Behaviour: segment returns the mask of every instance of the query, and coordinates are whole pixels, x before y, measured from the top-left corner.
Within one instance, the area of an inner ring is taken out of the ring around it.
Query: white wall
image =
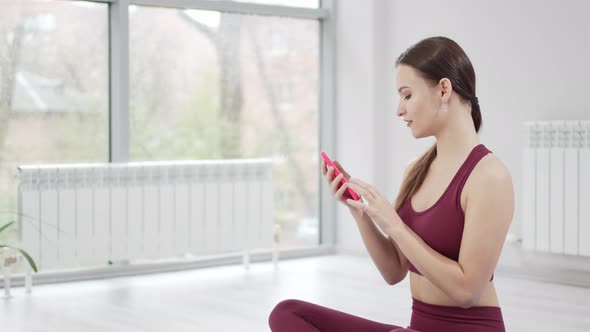
[[[337,60],[337,119],[336,123],[337,133],[337,152],[335,156],[353,177],[359,178],[369,183],[377,185],[390,194],[395,172],[388,171],[394,159],[391,153],[391,128],[395,121],[392,90],[394,64],[389,44],[391,1],[373,1],[363,2],[360,6],[358,1],[348,0],[337,1],[337,31],[338,35]],[[339,205],[337,216],[337,240],[340,252],[366,254],[355,222],[346,208]]]
[[[374,31],[370,23],[373,18],[373,2],[368,2],[361,6],[355,5],[354,1],[340,1],[336,3],[337,19],[337,56],[336,127],[336,151],[332,158],[339,160],[342,165],[352,176],[374,180],[374,173],[373,166],[375,158],[372,148],[375,143],[374,127],[373,123],[375,105],[374,88],[376,81],[372,54],[374,54]],[[362,244],[355,225],[346,208],[340,205],[336,214],[337,240],[340,250],[349,252],[362,250]]]
[[[525,142],[521,122],[529,120],[590,119],[590,106],[587,98],[590,88],[590,2],[577,0],[547,1],[522,0],[518,1],[505,0],[489,2],[464,0],[440,1],[399,1],[377,0],[361,3],[351,0],[340,0],[338,4],[338,51],[337,126],[339,142],[338,157],[354,176],[375,184],[393,200],[401,182],[401,175],[407,162],[423,153],[434,142],[433,138],[415,140],[399,118],[395,117],[395,106],[398,102],[394,87],[394,62],[396,57],[408,47],[426,37],[437,35],[447,36],[458,42],[469,56],[475,68],[477,79],[477,93],[482,110],[483,126],[480,132],[481,141],[510,169],[513,177],[516,199],[516,211],[511,231],[521,235],[520,207],[521,199],[521,148]],[[338,238],[340,251],[360,253],[365,252],[357,228],[346,209],[339,208]]]

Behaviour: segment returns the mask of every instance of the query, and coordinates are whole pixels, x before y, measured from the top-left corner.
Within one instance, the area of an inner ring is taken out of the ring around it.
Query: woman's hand
[[[348,205],[359,209],[368,215],[372,220],[376,222],[378,227],[387,234],[394,234],[404,230],[405,225],[395,210],[395,208],[381,192],[373,186],[370,185],[358,179],[352,178],[348,179],[349,186],[359,194],[365,202],[357,201],[350,199],[347,200]]]
[[[349,205],[343,195],[349,184],[347,183],[341,185],[340,182],[343,177],[347,180],[350,179],[350,176],[336,160],[333,161],[340,171],[341,174],[332,179],[334,171],[332,167],[328,167],[322,157],[321,163],[322,173],[328,183],[330,191],[336,200],[353,210],[357,210],[357,208]]]

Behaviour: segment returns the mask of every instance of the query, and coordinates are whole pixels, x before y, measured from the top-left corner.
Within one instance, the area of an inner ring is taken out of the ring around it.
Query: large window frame
[[[336,41],[335,0],[320,0],[320,8],[315,9],[217,0],[85,0],[94,2],[107,3],[109,8],[109,162],[129,162],[129,90],[129,24],[128,11],[130,5],[150,6],[219,11],[231,13],[263,15],[318,20],[320,24],[320,56],[319,127],[318,146],[325,151],[336,151],[336,133],[333,124],[336,119],[335,105],[336,77],[335,59]],[[336,212],[337,206],[324,182],[320,180],[319,218],[320,222],[319,239],[320,246],[334,246],[336,242]]]

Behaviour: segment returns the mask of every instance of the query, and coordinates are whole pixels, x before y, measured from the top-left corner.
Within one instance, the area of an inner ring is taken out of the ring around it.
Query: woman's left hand
[[[404,229],[404,223],[398,215],[394,207],[380,191],[375,187],[355,178],[350,178],[348,181],[348,186],[358,193],[365,200],[366,204],[359,200],[348,199],[347,203],[352,206],[360,209],[364,212],[376,222],[378,227],[387,234],[394,234]]]

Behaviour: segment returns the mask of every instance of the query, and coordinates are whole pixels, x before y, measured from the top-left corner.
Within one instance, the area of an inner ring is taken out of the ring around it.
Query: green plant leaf
[[[0,228],[0,233],[9,227],[16,222],[14,221],[12,221],[8,223]]]
[[[32,269],[36,272],[38,272],[37,266],[31,256],[25,251],[19,248],[14,247],[6,245],[0,245],[0,248],[11,248],[16,250],[20,252],[26,259],[30,265]]]

